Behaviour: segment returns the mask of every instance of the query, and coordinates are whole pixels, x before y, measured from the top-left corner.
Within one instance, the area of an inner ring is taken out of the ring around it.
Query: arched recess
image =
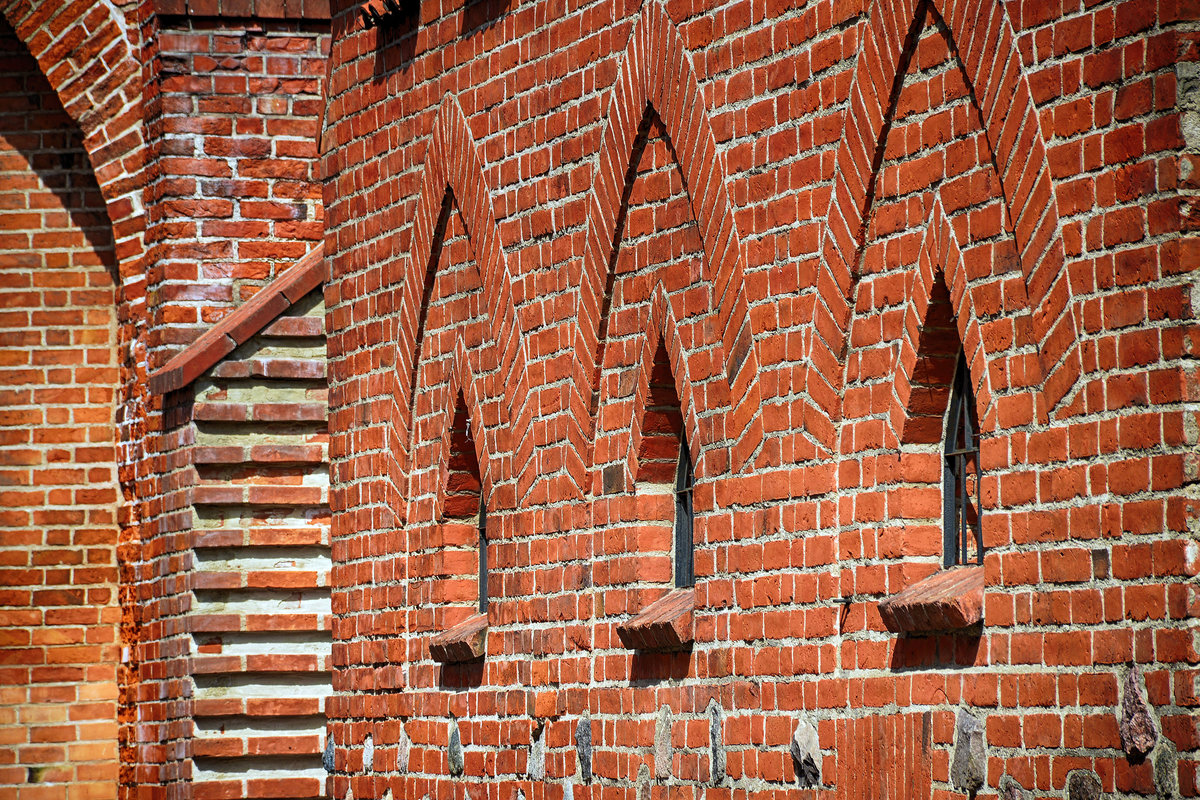
[[[1006,420],[1007,411],[993,390],[991,366],[998,354],[989,353],[967,281],[967,273],[958,239],[946,215],[941,200],[937,199],[928,218],[916,270],[909,284],[904,309],[904,326],[894,366],[895,381],[890,418],[897,441],[887,444],[894,449],[905,437],[904,430],[909,414],[913,378],[919,349],[918,345],[921,331],[926,319],[936,275],[941,272],[949,289],[958,333],[973,378],[977,409],[982,431],[991,432],[1001,428],[1023,424],[1026,420]]]
[[[147,157],[142,121],[142,68],[125,14],[106,0],[94,3],[64,3],[59,0],[8,0],[1,8],[6,19],[36,59],[68,114],[83,130],[85,147],[112,223],[125,294],[133,302],[141,303],[143,279],[141,262],[144,225],[141,194]],[[73,43],[69,51],[63,51],[66,42]]]
[[[589,424],[594,432],[599,400],[599,372],[604,360],[600,330],[605,288],[612,264],[627,169],[647,107],[651,105],[659,115],[673,143],[704,247],[703,279],[712,283],[712,297],[720,327],[718,361],[724,366],[731,393],[732,410],[727,421],[735,470],[748,468],[763,438],[757,356],[744,284],[741,247],[725,177],[706,107],[685,47],[677,29],[658,0],[646,0],[634,27],[611,93],[589,207],[577,312],[574,386],[578,394],[572,407],[593,409]],[[569,434],[582,453],[589,432],[578,427]]]
[[[131,371],[122,373],[120,338],[129,307],[120,303],[121,286],[115,275],[120,248],[109,216],[110,206],[93,166],[94,155],[79,121],[64,108],[58,87],[30,51],[28,31],[19,34],[8,23],[23,11],[9,6],[0,22],[0,224],[0,308],[0,482],[7,486],[0,539],[7,591],[0,618],[0,661],[13,666],[0,679],[0,760],[8,765],[0,779],[0,795],[10,795],[9,785],[43,784],[46,792],[90,781],[116,783],[121,767],[144,759],[130,727],[137,723],[139,647],[137,584],[142,563],[134,480],[146,467],[139,463],[141,431],[120,428],[121,412],[127,413]],[[73,744],[65,764],[62,747],[39,746],[67,741]],[[69,38],[60,43],[63,59],[73,58]],[[39,675],[38,665],[55,665],[55,674]]]
[[[712,448],[719,438],[710,418],[702,422],[700,414],[711,406],[721,406],[728,402],[719,391],[711,394],[695,390],[709,376],[691,375],[674,311],[663,287],[660,283],[653,290],[648,317],[644,322],[645,335],[642,339],[634,362],[626,366],[617,379],[603,382],[597,416],[600,420],[615,407],[627,406],[611,416],[630,423],[607,432],[597,426],[595,452],[616,455],[603,460],[609,465],[593,475],[592,492],[597,495],[631,490],[637,475],[637,456],[641,442],[641,428],[645,413],[655,355],[660,343],[665,342],[683,418],[684,431],[697,478],[706,477],[727,469],[729,460]],[[618,466],[621,473],[613,473]]]
[[[438,222],[448,190],[463,220],[472,247],[484,297],[489,304],[482,344],[500,366],[500,384],[495,391],[513,401],[512,409],[502,404],[502,429],[515,424],[511,441],[520,448],[516,456],[530,461],[528,390],[524,341],[517,321],[511,288],[512,284],[489,193],[483,178],[482,163],[458,100],[448,95],[437,111],[429,145],[413,225],[410,249],[394,306],[398,311],[393,394],[394,400],[393,435],[400,448],[397,457],[402,473],[416,474],[409,456],[412,450],[415,393],[411,379],[419,365],[426,271],[437,266],[430,263],[439,236]],[[461,370],[466,368],[466,359],[459,361]],[[504,478],[493,473],[492,478],[498,482]]]
[[[874,181],[884,147],[893,98],[925,3],[935,9],[949,28],[981,114],[985,134],[995,158],[1005,204],[1013,226],[1044,377],[1043,397],[1053,408],[1075,384],[1081,372],[1078,333],[1052,181],[1047,164],[1047,150],[1011,26],[998,0],[877,0],[872,5],[868,27],[857,62],[842,139],[835,160],[835,182],[828,209],[816,289],[820,300],[814,306],[815,329],[829,332],[830,340],[815,336],[810,343],[810,363],[840,362],[851,316],[851,298],[874,190]],[[836,395],[812,385],[821,376],[810,367],[806,380],[809,397]]]
[[[112,374],[101,378],[99,361],[92,361],[98,372],[87,379],[88,394],[112,391],[115,416],[113,456],[117,487],[116,591],[126,624],[119,626],[115,645],[129,645],[128,657],[116,667],[121,695],[117,723],[127,728],[137,721],[135,683],[148,679],[138,672],[146,651],[138,647],[141,626],[153,623],[151,611],[138,609],[138,581],[142,579],[142,517],[146,508],[138,501],[152,493],[146,454],[157,449],[148,445],[146,351],[138,335],[145,322],[145,255],[142,198],[148,156],[142,125],[142,69],[125,14],[110,2],[68,3],[61,0],[0,0],[0,14],[31,56],[66,115],[82,134],[81,149],[95,180],[106,223],[111,226],[113,264],[105,264],[116,279],[104,313],[112,315],[116,341],[110,341]],[[148,758],[135,735],[129,737],[131,744],[120,748],[119,760],[134,764]],[[47,335],[63,336],[64,329],[45,327]]]
[[[504,423],[495,437],[490,438],[480,411],[488,397],[488,391],[482,380],[476,377],[478,362],[467,349],[462,336],[456,338],[448,383],[441,389],[435,392],[434,405],[442,411],[429,419],[429,428],[419,434],[423,445],[414,445],[414,467],[412,481],[416,481],[419,475],[437,466],[433,513],[421,517],[440,520],[444,512],[450,448],[449,431],[455,411],[456,398],[461,391],[466,407],[468,423],[475,448],[485,497],[489,499],[489,508],[494,508],[495,494],[493,490],[504,478],[504,463],[499,454],[506,448]],[[414,485],[411,494],[416,497],[421,491]],[[507,421],[502,410],[502,423]],[[491,441],[496,441],[496,446],[488,446]]]

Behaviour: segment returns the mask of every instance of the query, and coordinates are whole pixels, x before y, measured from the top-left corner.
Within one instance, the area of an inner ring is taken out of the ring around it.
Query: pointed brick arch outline
[[[897,440],[902,442],[907,421],[912,388],[911,381],[916,364],[919,336],[925,322],[936,273],[940,272],[944,277],[951,297],[959,339],[966,355],[974,387],[977,416],[982,431],[992,431],[1005,426],[992,387],[990,366],[991,354],[986,352],[985,341],[971,294],[966,282],[966,268],[957,237],[939,197],[934,202],[927,220],[915,274],[908,288],[904,317],[904,329],[895,363],[895,378],[890,415]]]
[[[895,441],[888,441],[886,446],[895,447],[903,440],[912,390],[911,380],[915,369],[919,337],[926,318],[935,275],[939,271],[944,277],[951,296],[959,338],[967,355],[975,390],[975,397],[981,430],[991,432],[1022,427],[1028,423],[1027,413],[1003,402],[994,390],[992,366],[1001,356],[988,350],[987,343],[971,291],[967,285],[967,268],[959,237],[940,197],[935,197],[924,225],[924,232],[915,271],[908,286],[904,307],[903,332],[892,360],[894,379],[891,406],[888,413]],[[1044,405],[1039,402],[1038,392],[1035,386],[1028,389],[1029,405],[1042,425],[1046,422]]]
[[[10,0],[2,9],[4,17],[34,57],[69,117],[77,123],[84,136],[83,142],[112,225],[121,278],[117,288],[140,304],[144,277],[142,264],[144,223],[141,195],[148,156],[142,123],[142,66],[129,36],[129,24],[123,13],[106,0],[93,3],[62,3],[58,0]],[[52,37],[50,28],[60,32]]]
[[[414,463],[421,467],[414,469],[410,478],[410,496],[419,496],[417,482],[422,474],[437,465],[436,489],[434,499],[433,519],[442,521],[447,486],[450,443],[448,432],[456,408],[457,396],[461,390],[466,408],[467,418],[480,470],[481,483],[490,510],[494,508],[498,495],[495,488],[504,478],[504,461],[499,456],[507,447],[504,425],[496,432],[495,447],[489,447],[488,431],[482,418],[482,409],[489,393],[484,379],[476,377],[479,373],[474,367],[472,358],[461,335],[456,336],[454,349],[451,354],[449,382],[444,390],[436,394],[442,395],[442,412],[433,417],[431,423],[435,428],[421,437],[423,444],[414,446]],[[414,424],[414,438],[417,432]]]
[[[491,301],[483,337],[483,350],[490,353],[500,366],[500,383],[490,395],[505,395],[516,403],[514,414],[501,402],[500,436],[513,438],[516,444],[526,443],[530,417],[524,403],[528,395],[525,374],[525,345],[517,322],[506,255],[500,239],[490,193],[483,176],[482,161],[458,99],[447,94],[438,109],[431,134],[414,220],[408,259],[399,292],[393,393],[400,411],[393,420],[395,440],[403,444],[397,456],[403,470],[408,469],[411,481],[418,472],[410,461],[416,433],[414,423],[416,392],[411,395],[409,378],[421,363],[418,336],[426,309],[422,308],[424,280],[434,246],[438,219],[447,188],[453,195],[474,252],[484,297]],[[508,471],[502,466],[491,474],[494,484],[506,479]],[[456,349],[463,346],[461,330],[456,335]],[[464,356],[458,363],[464,368],[470,365]],[[521,427],[510,433],[514,418]],[[475,397],[482,401],[487,393]]]
[[[708,477],[725,469],[727,459],[715,459],[711,445],[716,444],[711,429],[700,422],[702,392],[696,392],[688,368],[675,315],[662,284],[657,284],[652,293],[646,331],[633,363],[625,368],[625,375],[636,376],[631,395],[621,392],[619,385],[625,381],[607,381],[602,388],[596,417],[601,419],[604,409],[615,403],[631,402],[630,425],[607,433],[597,430],[595,447],[620,452],[625,491],[632,490],[638,471],[637,454],[641,444],[641,428],[648,399],[655,355],[660,342],[667,347],[676,393],[679,399],[685,434],[697,477]],[[593,474],[592,491],[597,496],[604,494],[603,473],[598,470]],[[707,460],[701,458],[705,447],[709,447]],[[718,396],[718,404],[726,399]]]
[[[1055,407],[1076,383],[1082,371],[1076,314],[1059,226],[1056,198],[1047,162],[1047,149],[1011,25],[998,0],[927,0],[946,22],[979,105],[985,135],[998,163],[1003,199],[1014,229],[1045,380],[1043,394],[1049,406]],[[877,0],[872,4],[869,22],[855,70],[843,135],[835,160],[836,178],[828,210],[817,281],[817,294],[829,305],[815,303],[814,313],[817,329],[831,331],[835,340],[827,344],[814,337],[810,344],[810,360],[841,362],[840,353],[848,331],[853,290],[871,201],[869,187],[882,139],[892,93],[902,61],[906,37],[922,4],[921,0]]]
[[[717,150],[716,140],[688,52],[676,27],[659,0],[645,0],[634,26],[609,99],[588,213],[575,337],[577,407],[590,409],[598,368],[603,363],[603,342],[599,341],[603,294],[616,244],[614,239],[630,157],[647,106],[654,106],[674,146],[704,248],[703,279],[712,283],[713,301],[719,322],[720,360],[724,367],[732,407],[725,426],[734,440],[733,470],[747,469],[763,438],[758,363],[749,307],[745,294],[741,243],[736,227],[724,167]],[[587,441],[587,431],[577,432],[578,445]]]

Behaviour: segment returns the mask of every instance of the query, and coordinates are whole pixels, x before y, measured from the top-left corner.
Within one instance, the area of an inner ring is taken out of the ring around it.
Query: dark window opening
[[[679,444],[679,455],[675,485],[674,560],[675,585],[678,589],[694,586],[693,492],[694,478],[691,458],[687,441],[681,437]]]
[[[488,569],[486,525],[487,521],[486,501],[481,492],[478,514],[478,609],[480,613],[486,613],[488,606]]]
[[[943,501],[944,567],[950,567],[969,564],[982,564],[983,556],[980,492],[981,479],[978,424],[970,373],[965,356],[960,351],[951,394],[944,441],[943,476]]]

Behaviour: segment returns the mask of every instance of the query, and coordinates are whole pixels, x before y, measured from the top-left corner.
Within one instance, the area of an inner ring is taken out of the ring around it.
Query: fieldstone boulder
[[[1119,718],[1119,729],[1123,747],[1127,754],[1136,758],[1142,758],[1153,749],[1158,739],[1158,726],[1147,698],[1140,669],[1135,664],[1130,670],[1122,684],[1122,695]]]
[[[951,767],[951,781],[953,786],[960,791],[974,793],[984,785],[986,777],[986,750],[984,737],[985,731],[984,723],[963,708],[957,713],[955,745]]]
[[[820,782],[820,771],[822,759],[816,728],[805,720],[800,720],[795,728],[789,749],[792,757],[797,781],[802,787],[811,788],[819,786]]]
[[[407,772],[409,764],[411,749],[411,742],[403,725],[401,724],[397,744],[397,769],[402,774]]]
[[[575,739],[581,778],[584,783],[590,783],[592,778],[592,734],[590,718],[582,717],[577,724],[575,732]]]
[[[723,724],[723,715],[721,707],[714,698],[710,703],[708,708],[712,782],[717,785],[726,778],[726,756],[723,744],[722,730]]]
[[[1153,760],[1155,789],[1159,800],[1173,800],[1179,797],[1178,776],[1178,754],[1176,746],[1167,737],[1162,737],[1156,749]]]
[[[661,781],[669,778],[671,771],[672,754],[671,731],[671,714],[672,710],[667,704],[660,707],[655,726],[653,757],[655,778]]]
[[[529,753],[527,771],[529,778],[534,781],[544,780],[545,774],[545,728],[543,724],[534,730]]]
[[[448,754],[449,770],[451,775],[457,777],[462,776],[464,769],[464,756],[459,727],[456,719],[451,721],[448,745]]]
[[[1001,778],[999,792],[999,796],[1000,800],[1030,800],[1030,794],[1016,780],[1007,775]]]
[[[331,736],[326,735],[326,742],[322,757],[323,767],[327,773],[333,773],[335,770],[335,759],[334,744]]]
[[[1068,773],[1066,785],[1066,800],[1099,800],[1102,796],[1102,785],[1097,775],[1089,770],[1076,770]]]

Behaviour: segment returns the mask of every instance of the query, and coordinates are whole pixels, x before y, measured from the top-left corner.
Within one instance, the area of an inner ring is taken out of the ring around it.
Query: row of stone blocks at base
[[[787,779],[790,787],[840,790],[838,796],[875,797],[867,783],[887,792],[878,797],[897,798],[929,797],[935,782],[935,750],[946,752],[949,786],[972,797],[988,786],[987,709],[960,707],[953,717],[951,740],[937,742],[933,711],[894,712],[841,717],[835,712],[819,716],[805,714],[796,720],[786,749],[791,769]],[[728,769],[726,711],[712,699],[700,719],[675,713],[669,705],[662,705],[654,719],[654,736],[635,782],[639,798],[654,785],[738,788],[738,775]],[[597,782],[618,787],[626,784],[610,775],[602,778],[593,771],[596,759],[606,745],[631,746],[627,743],[600,742],[598,720],[586,715],[576,719],[543,720],[534,728],[521,773],[504,779],[515,786],[528,782],[560,784],[569,792],[572,787]],[[1122,688],[1123,700],[1115,713],[1128,763],[1139,768],[1148,790],[1163,799],[1179,796],[1177,753],[1170,741],[1161,736],[1154,713],[1146,701],[1140,671],[1135,667],[1126,672]],[[338,781],[356,776],[403,777],[432,781],[439,776],[414,767],[414,744],[403,722],[392,726],[393,742],[376,741],[370,733],[349,752],[339,752],[331,742],[326,753],[326,767]],[[1114,789],[1112,774],[1103,777],[1091,769],[1073,768],[1066,774],[1060,797],[1066,800],[1099,800]],[[479,779],[466,772],[471,757],[457,718],[445,722],[443,776],[473,782]],[[574,774],[555,778],[547,772],[547,727],[553,724],[568,728],[575,766]],[[1032,800],[1035,794],[1028,775],[1019,780],[1007,773],[991,784],[1005,800]],[[677,725],[702,721],[705,733],[703,743],[689,734],[685,749],[704,752],[699,761],[681,759]],[[1062,752],[1062,756],[1087,761],[1084,753]],[[821,749],[819,729],[826,730],[827,746]]]

